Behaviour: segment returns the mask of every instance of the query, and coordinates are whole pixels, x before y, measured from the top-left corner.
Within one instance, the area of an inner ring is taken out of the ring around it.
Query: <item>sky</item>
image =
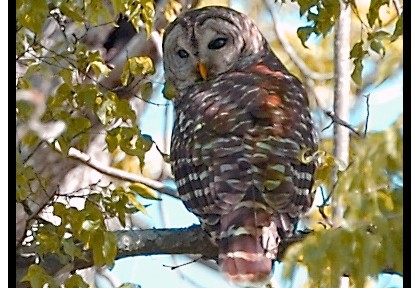
[[[153,256],[131,257],[118,260],[110,272],[120,285],[125,282],[138,283],[142,288],[169,287],[195,288],[232,287],[222,279],[218,273],[209,268],[194,263],[172,270],[162,265],[170,266],[177,265],[191,261],[190,259],[182,256]],[[399,116],[403,114],[403,72],[399,72],[378,87],[371,87],[365,92],[370,94],[369,102],[370,108],[369,131],[379,131],[384,130],[394,123]],[[165,227],[187,227],[198,222],[195,216],[188,212],[181,202],[170,197],[163,195],[161,203],[165,212]],[[141,128],[142,133],[151,135],[158,143],[162,138],[163,116],[164,108],[160,106],[150,105],[142,117]],[[394,288],[403,287],[402,278],[398,276],[380,275],[375,288]],[[358,101],[351,113],[349,122],[355,126],[361,123],[366,118],[366,101]],[[150,216],[148,220],[156,228],[164,227],[161,219],[158,205],[151,200],[141,200],[143,204],[151,204],[147,209]],[[281,282],[281,287],[294,288],[302,287],[307,274],[304,269],[300,269],[293,282]],[[156,82],[155,88],[156,92],[152,101],[158,103],[167,103],[159,92],[163,87]],[[100,275],[97,280],[98,288],[106,288],[111,287]],[[274,275],[279,276],[282,270],[282,265],[277,265]],[[170,102],[169,123],[173,120],[172,106]],[[326,136],[334,130],[330,128],[322,134]],[[182,279],[182,274],[192,276],[187,280]],[[137,217],[146,217],[139,213]]]

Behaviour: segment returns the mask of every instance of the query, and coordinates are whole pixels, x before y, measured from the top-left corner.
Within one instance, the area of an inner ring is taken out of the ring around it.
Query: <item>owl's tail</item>
[[[271,215],[264,210],[245,207],[242,207],[229,214],[221,217],[221,229],[219,247],[219,261],[220,269],[226,278],[238,285],[251,287],[268,283],[273,273],[273,265],[278,251],[279,237],[277,227],[274,222]]]

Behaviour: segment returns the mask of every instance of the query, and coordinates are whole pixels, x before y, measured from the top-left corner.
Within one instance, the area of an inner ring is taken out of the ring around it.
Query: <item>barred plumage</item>
[[[311,188],[313,183],[314,163],[301,163],[301,151],[315,151],[317,147],[316,135],[308,108],[307,96],[300,82],[290,74],[272,52],[257,28],[247,17],[235,11],[222,7],[207,7],[183,14],[167,28],[163,43],[166,80],[176,87],[175,108],[176,116],[171,145],[172,166],[181,199],[189,210],[198,216],[204,229],[210,234],[214,244],[219,245],[219,263],[221,271],[231,280],[241,285],[253,285],[266,282],[272,273],[272,267],[281,240],[293,234],[300,215],[308,210],[312,202]],[[216,61],[217,52],[225,58],[224,64]],[[216,40],[225,44],[219,48],[211,49],[220,45],[210,45]],[[201,63],[206,65],[203,73]]]

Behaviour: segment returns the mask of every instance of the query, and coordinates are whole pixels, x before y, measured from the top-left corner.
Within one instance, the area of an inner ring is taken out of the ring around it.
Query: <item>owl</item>
[[[299,217],[309,209],[312,203],[312,188],[315,163],[306,161],[308,155],[317,150],[317,135],[310,115],[306,93],[300,81],[289,72],[275,55],[256,25],[245,15],[225,7],[212,6],[185,12],[166,28],[163,38],[163,62],[167,87],[174,93],[175,121],[171,141],[171,164],[180,196],[185,206],[200,219],[201,225],[219,250],[218,263],[222,274],[233,283],[246,287],[263,285],[270,280],[281,241],[295,234]]]

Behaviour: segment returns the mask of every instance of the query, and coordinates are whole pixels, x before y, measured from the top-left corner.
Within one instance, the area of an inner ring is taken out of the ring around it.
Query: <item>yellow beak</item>
[[[198,65],[198,70],[203,80],[207,80],[207,68],[205,63],[199,62]]]

